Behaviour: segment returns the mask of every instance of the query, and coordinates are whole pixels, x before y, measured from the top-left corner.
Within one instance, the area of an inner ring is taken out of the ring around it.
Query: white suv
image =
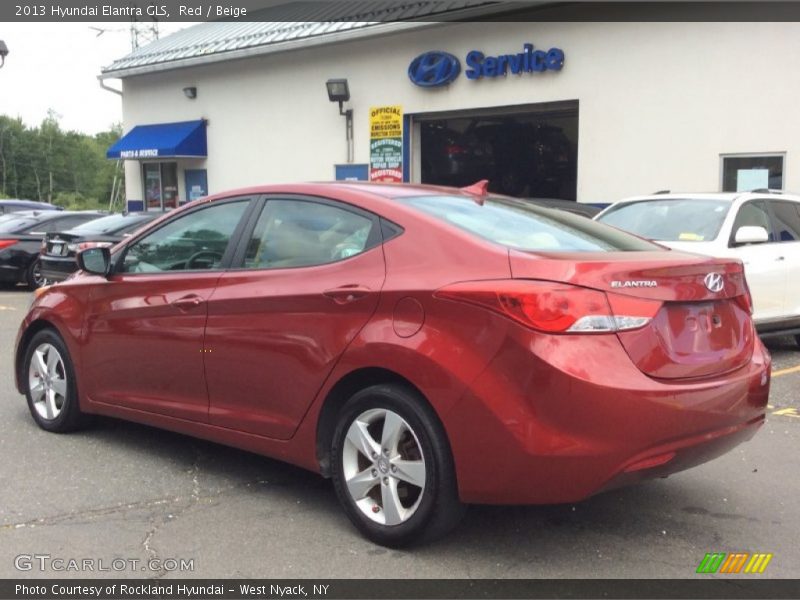
[[[611,205],[593,218],[598,221],[629,231],[672,248],[717,257],[734,257],[743,260],[747,280],[753,297],[755,324],[761,336],[791,333],[800,345],[800,233],[800,196],[767,190],[743,193],[663,193],[626,199]]]

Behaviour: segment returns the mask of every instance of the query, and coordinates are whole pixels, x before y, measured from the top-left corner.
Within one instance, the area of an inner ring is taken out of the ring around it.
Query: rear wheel
[[[381,545],[397,547],[420,541],[428,541],[444,534],[457,524],[464,512],[464,506],[459,502],[452,458],[444,432],[433,411],[417,393],[405,387],[393,385],[376,385],[356,393],[343,407],[334,435],[332,450],[332,474],[337,495],[349,518],[367,538]]]
[[[73,366],[64,342],[53,330],[47,329],[36,333],[28,344],[25,355],[23,376],[26,386],[26,395],[30,412],[37,424],[43,429],[53,432],[65,432],[74,430],[86,424],[88,418],[80,411]]]
[[[37,258],[29,267],[26,276],[26,281],[30,289],[36,289],[46,284],[41,271],[41,261]]]

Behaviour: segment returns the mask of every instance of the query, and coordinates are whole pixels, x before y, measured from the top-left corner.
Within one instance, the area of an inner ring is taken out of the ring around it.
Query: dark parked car
[[[465,503],[532,504],[573,503],[604,490],[680,471],[713,459],[749,439],[764,422],[772,367],[769,354],[755,335],[741,261],[673,251],[583,217],[517,200],[431,186],[322,183],[255,187],[209,197],[178,209],[112,248],[86,248],[76,257],[83,270],[61,284],[40,290],[21,325],[15,351],[16,384],[38,426],[61,433],[80,427],[91,413],[127,419],[262,453],[332,477],[335,490],[350,520],[370,539],[392,547],[442,534],[459,521]]]
[[[474,141],[460,133],[437,123],[426,124],[422,130],[421,141],[422,151],[421,166],[423,182],[440,185],[465,186],[483,178],[489,178],[493,171],[490,154],[486,154],[486,148],[476,145]]]
[[[22,211],[39,210],[47,211],[48,210],[56,210],[61,211],[63,208],[44,202],[15,199],[7,199],[5,200],[0,200],[0,215],[15,213]]]
[[[491,155],[494,170],[489,177],[493,184],[490,189],[513,196],[519,196],[526,192],[532,196],[559,197],[566,182],[574,179],[575,160],[572,146],[561,128],[541,123],[522,122],[512,118],[501,118],[493,119],[483,118],[474,120],[465,130],[464,138],[470,141],[470,146],[484,148],[486,153]]]
[[[26,283],[32,288],[38,288],[42,283],[39,258],[42,240],[47,232],[69,229],[86,222],[104,216],[103,212],[92,211],[71,212],[70,211],[24,211],[0,217],[0,283],[9,284]]]
[[[589,218],[592,218],[603,209],[593,205],[570,200],[543,198],[529,198],[528,201],[540,206],[561,210]]]
[[[79,250],[95,246],[111,246],[121,241],[143,226],[165,213],[161,212],[140,212],[110,215],[84,223],[69,230],[47,233],[42,243],[40,260],[42,277],[47,283],[61,281],[77,270],[76,255]]]

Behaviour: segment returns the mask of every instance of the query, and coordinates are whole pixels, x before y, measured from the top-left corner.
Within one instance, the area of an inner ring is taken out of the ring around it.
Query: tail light
[[[455,144],[450,145],[446,146],[446,153],[449,155],[465,154],[467,149],[462,146]]]
[[[613,295],[614,311],[606,294],[600,291],[558,282],[524,280],[495,280],[491,281],[463,282],[447,286],[436,291],[434,297],[464,302],[484,307],[508,317],[530,328],[547,333],[601,333],[637,329],[646,325],[659,310],[661,303],[657,301],[641,300]]]
[[[19,241],[17,240],[0,240],[0,250],[2,250],[14,245]]]
[[[752,296],[749,287],[747,283],[746,278],[743,279],[744,285],[744,293],[736,297],[735,296],[735,300],[740,307],[745,311],[752,316],[753,312],[753,305]]]

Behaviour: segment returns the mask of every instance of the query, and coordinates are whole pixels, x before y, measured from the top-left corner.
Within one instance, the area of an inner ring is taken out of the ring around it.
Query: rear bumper
[[[664,476],[711,460],[753,436],[764,420],[769,388],[770,357],[759,341],[750,363],[737,371],[716,377],[678,382],[650,379],[634,366],[615,336],[544,336],[527,333],[510,340],[443,420],[452,444],[461,498],[466,502],[506,504],[547,504],[579,501],[598,492],[633,483],[643,479]]]
[[[63,281],[78,269],[75,256],[65,257],[60,257],[42,256],[40,259],[41,271],[42,275],[46,280],[56,282]]]

